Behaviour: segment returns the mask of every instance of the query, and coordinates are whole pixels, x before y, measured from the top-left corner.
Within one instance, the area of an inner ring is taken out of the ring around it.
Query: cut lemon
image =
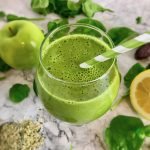
[[[131,84],[130,91],[130,95],[131,103],[136,111],[145,118],[149,120],[150,120],[150,69],[147,70],[142,72],[134,78],[134,79]]]

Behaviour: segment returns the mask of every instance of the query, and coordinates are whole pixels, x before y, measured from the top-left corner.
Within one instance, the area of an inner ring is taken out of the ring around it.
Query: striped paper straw
[[[92,59],[82,63],[80,65],[81,68],[89,68],[96,64],[100,62],[103,62],[107,60],[115,57],[120,54],[130,51],[143,45],[150,42],[150,32],[146,32],[148,33],[145,33],[134,38],[121,44],[122,45],[119,45],[111,50],[112,51],[108,51],[102,54],[97,56]]]

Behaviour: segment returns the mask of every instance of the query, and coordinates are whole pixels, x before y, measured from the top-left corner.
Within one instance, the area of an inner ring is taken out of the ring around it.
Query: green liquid
[[[91,68],[87,69],[83,69],[79,67],[79,64],[92,58],[110,49],[104,42],[94,37],[86,35],[70,35],[61,38],[53,42],[47,47],[42,51],[42,61],[44,66],[49,73],[50,79],[40,66],[37,72],[37,82],[39,94],[45,106],[50,113],[62,120],[69,122],[80,124],[88,122],[97,118],[102,115],[110,108],[115,97],[116,97],[119,86],[120,81],[118,72],[114,64],[110,72],[107,76],[104,75],[113,63],[111,60],[98,64]],[[101,77],[103,79],[97,79]]]

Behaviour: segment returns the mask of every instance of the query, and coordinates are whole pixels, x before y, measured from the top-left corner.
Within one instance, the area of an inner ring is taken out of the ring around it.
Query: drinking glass
[[[36,75],[36,83],[38,92],[38,96],[39,96],[48,112],[57,118],[66,122],[79,125],[87,123],[96,119],[105,114],[111,107],[117,95],[120,83],[120,78],[115,57],[112,61],[112,63],[106,72],[102,75],[97,78],[97,79],[86,82],[70,82],[56,77],[51,74],[44,65],[43,61],[44,49],[48,48],[53,42],[65,36],[77,34],[82,34],[96,37],[97,39],[105,42],[108,46],[112,48],[113,44],[109,37],[100,29],[90,25],[84,24],[73,24],[69,25],[64,25],[56,29],[47,35],[41,46],[39,60],[39,64]]]

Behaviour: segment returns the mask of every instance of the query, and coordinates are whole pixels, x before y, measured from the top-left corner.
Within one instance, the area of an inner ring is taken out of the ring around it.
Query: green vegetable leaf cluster
[[[9,93],[9,97],[12,102],[19,103],[20,102],[27,97],[28,97],[30,91],[30,87],[29,89],[28,85],[24,84],[15,84],[10,88]]]
[[[66,19],[58,19],[48,22],[47,27],[49,32],[50,32],[56,28],[63,25],[68,24],[68,20]]]
[[[0,72],[5,72],[11,69],[12,68],[8,65],[0,58]]]
[[[124,42],[137,36],[139,34],[137,32],[132,30],[132,29],[125,27],[115,27],[111,29],[107,32],[107,33],[114,43],[116,45],[121,44],[119,43]]]
[[[102,12],[107,11],[112,12],[112,10],[105,8],[99,4],[94,3],[92,0],[80,0],[77,2],[76,2],[73,0],[32,0],[31,2],[31,6],[34,11],[40,14],[46,15],[51,12],[54,12],[62,16],[63,17],[72,17],[74,16],[82,13],[89,17],[93,17],[96,12]]]
[[[148,126],[144,126],[143,122],[138,118],[134,117],[126,116],[118,115],[120,116],[115,117],[111,122],[109,127],[105,130],[105,140],[109,148],[109,150],[140,150],[141,147],[143,143],[145,138],[150,136],[150,125]]]
[[[146,69],[141,65],[142,64],[137,63],[135,64],[131,67],[127,73],[124,78],[124,83],[127,88],[129,88],[131,84],[133,79],[140,73]]]

